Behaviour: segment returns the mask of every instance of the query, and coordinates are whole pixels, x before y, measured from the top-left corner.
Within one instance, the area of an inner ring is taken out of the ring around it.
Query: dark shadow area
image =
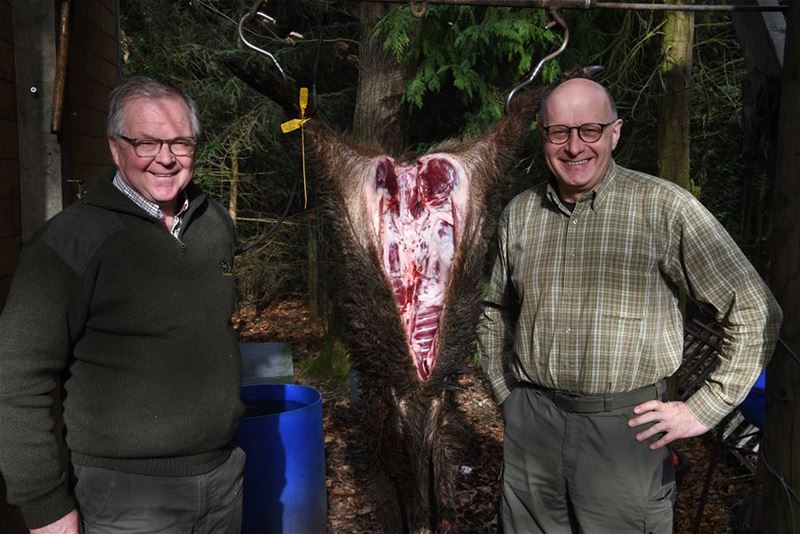
[[[17,507],[7,503],[6,496],[6,483],[1,473],[0,475],[0,533],[7,534],[27,534],[28,531],[25,525],[22,515]]]

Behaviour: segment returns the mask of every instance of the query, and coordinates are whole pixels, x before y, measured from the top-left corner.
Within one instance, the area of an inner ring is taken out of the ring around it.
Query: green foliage
[[[376,27],[375,34],[384,39],[384,47],[400,59],[419,65],[407,88],[405,100],[417,109],[426,112],[438,106],[454,105],[451,97],[455,94],[464,111],[463,124],[452,125],[471,133],[484,129],[500,116],[505,94],[531,70],[540,57],[549,53],[560,39],[553,31],[544,28],[548,18],[542,10],[526,9],[429,6],[427,14],[423,19],[414,18],[407,7],[392,10]],[[545,80],[550,81],[560,74],[559,64],[554,62],[547,65],[542,74]]]

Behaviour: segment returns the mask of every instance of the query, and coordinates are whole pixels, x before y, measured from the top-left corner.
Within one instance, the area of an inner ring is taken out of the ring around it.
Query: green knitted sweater
[[[30,529],[47,524],[66,514],[75,504],[68,487],[68,474],[59,460],[51,413],[52,391],[63,379],[66,440],[73,463],[149,475],[188,476],[210,471],[226,460],[242,410],[239,399],[240,363],[236,337],[230,323],[235,295],[233,272],[234,228],[226,211],[192,184],[186,189],[190,203],[178,240],[114,187],[111,174],[98,181],[94,190],[51,220],[23,250],[6,305],[0,318],[0,469],[7,482],[9,501],[20,506]]]

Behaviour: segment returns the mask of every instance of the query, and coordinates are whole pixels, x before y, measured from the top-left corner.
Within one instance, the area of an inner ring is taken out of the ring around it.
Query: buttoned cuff
[[[708,384],[705,384],[686,401],[686,405],[695,418],[710,429],[714,427],[732,411],[734,407],[729,405],[717,396]]]

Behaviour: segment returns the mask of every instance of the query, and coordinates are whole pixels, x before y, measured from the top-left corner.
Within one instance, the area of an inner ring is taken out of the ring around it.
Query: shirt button
[[[574,258],[577,256],[577,253],[575,252],[571,252],[570,255],[573,259]]]
[[[572,330],[571,327],[567,327],[565,330],[565,331],[567,334],[571,333]]]
[[[573,225],[577,225],[578,224],[578,220],[577,219],[573,219],[572,222]]]

